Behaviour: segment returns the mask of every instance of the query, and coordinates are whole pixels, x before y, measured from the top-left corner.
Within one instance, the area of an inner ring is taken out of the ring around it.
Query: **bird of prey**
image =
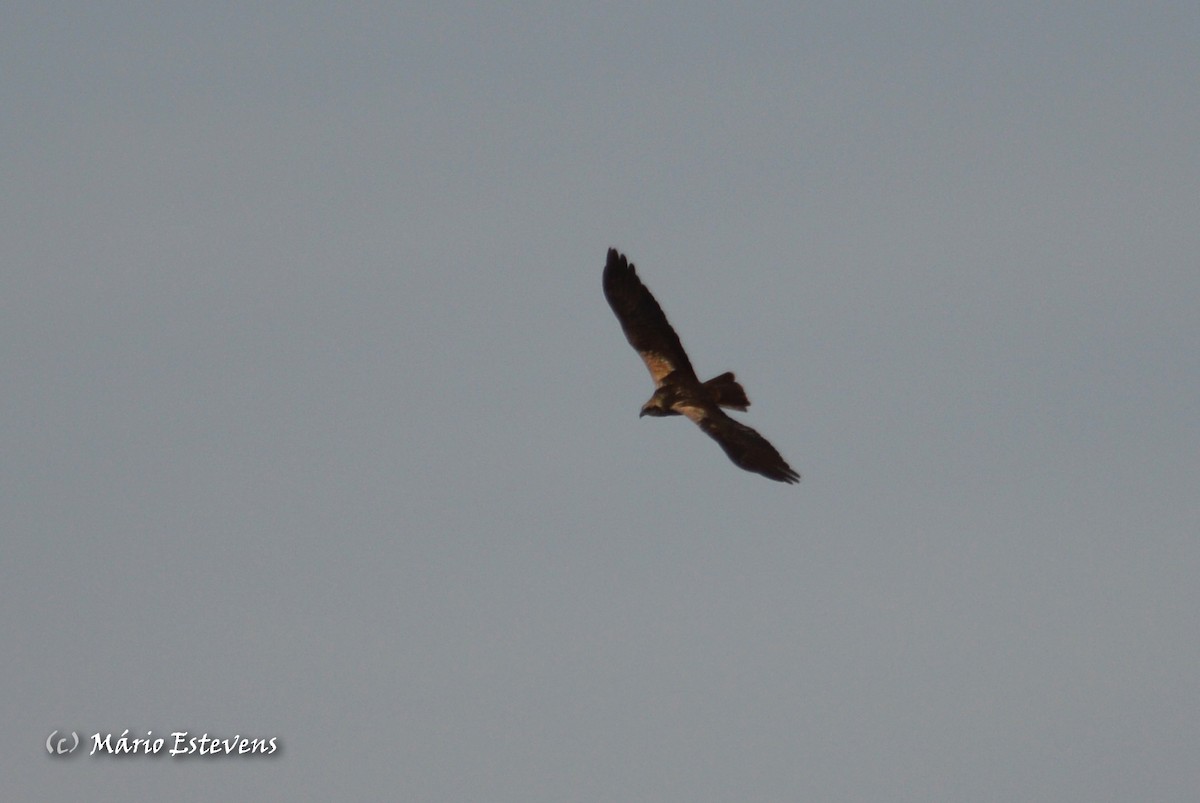
[[[704,382],[700,382],[677,336],[658,303],[639,278],[634,265],[614,249],[609,249],[603,277],[604,293],[623,329],[627,339],[645,363],[656,386],[654,393],[641,409],[640,415],[663,416],[683,415],[695,423],[720,445],[732,462],[744,469],[784,483],[797,483],[801,476],[789,466],[777,450],[757,432],[730,417],[721,408],[745,411],[751,402],[731,371]]]

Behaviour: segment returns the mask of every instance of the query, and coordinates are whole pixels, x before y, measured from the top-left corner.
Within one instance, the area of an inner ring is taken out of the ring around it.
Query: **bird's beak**
[[[639,418],[643,417],[647,414],[645,408],[642,408],[639,413]]]

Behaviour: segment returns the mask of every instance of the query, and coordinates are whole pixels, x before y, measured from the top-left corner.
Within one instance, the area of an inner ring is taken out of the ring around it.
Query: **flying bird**
[[[609,249],[603,279],[605,297],[619,321],[628,341],[645,363],[656,386],[654,393],[641,409],[640,416],[649,415],[659,417],[683,415],[696,424],[719,444],[733,463],[742,468],[780,482],[797,483],[800,477],[769,442],[754,430],[727,415],[721,408],[745,411],[751,402],[731,371],[704,382],[700,382],[679,339],[656,300],[639,278],[634,265],[614,249]]]

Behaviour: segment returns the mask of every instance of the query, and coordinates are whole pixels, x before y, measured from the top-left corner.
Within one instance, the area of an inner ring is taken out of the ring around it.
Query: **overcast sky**
[[[0,25],[0,772],[8,799],[386,799],[412,801],[1196,801],[1200,782],[1200,8],[1185,1],[1128,3],[520,4],[289,3],[16,3]],[[736,370],[754,405],[738,417],[767,436],[805,479],[791,487],[742,471],[686,419],[637,418],[653,387],[600,292],[606,248],[625,251],[668,313],[701,375]],[[278,738],[274,757],[47,756],[53,730],[79,733]]]

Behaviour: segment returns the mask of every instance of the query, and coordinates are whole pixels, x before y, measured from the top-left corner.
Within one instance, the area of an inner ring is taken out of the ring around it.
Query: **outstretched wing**
[[[787,483],[797,483],[801,476],[789,466],[779,452],[763,437],[753,429],[737,421],[724,413],[715,404],[703,406],[677,406],[677,410],[694,422],[720,445],[732,462],[748,471],[758,473],[771,479]]]
[[[678,337],[655,299],[636,274],[635,266],[614,249],[609,249],[603,277],[603,287],[606,298],[617,317],[629,342],[643,359],[656,386],[661,386],[665,377],[674,372],[681,372],[679,378],[689,378],[693,383],[698,380]]]

